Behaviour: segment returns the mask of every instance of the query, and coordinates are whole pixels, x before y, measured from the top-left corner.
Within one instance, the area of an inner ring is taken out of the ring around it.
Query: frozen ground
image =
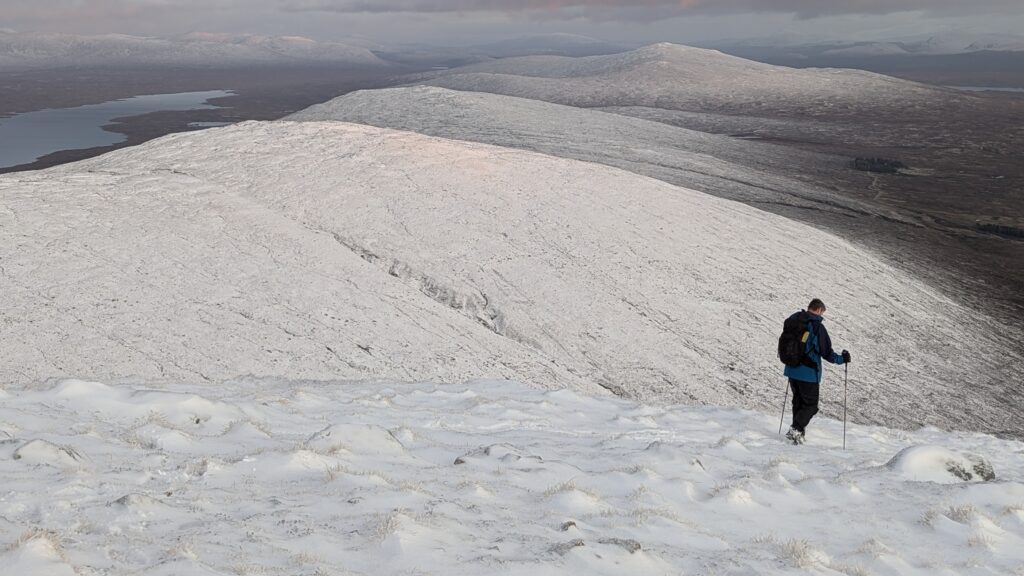
[[[605,166],[509,149],[336,122],[252,123],[165,138],[74,165],[0,178],[0,259],[2,382],[28,385],[54,377],[214,382],[249,374],[293,378],[460,382],[479,377],[511,379],[542,387],[614,392],[648,402],[730,405],[774,411],[782,377],[775,350],[782,319],[818,295],[830,303],[829,325],[836,347],[854,351],[850,382],[852,419],[898,427],[928,423],[948,428],[1009,433],[1020,432],[1020,349],[976,315],[872,255],[824,232],[746,206]],[[840,373],[830,367],[824,390],[824,411],[837,415]],[[814,273],[794,273],[793,261],[807,261]]]
[[[1019,575],[1024,562],[1024,445],[983,435],[925,430],[906,432],[852,425],[843,451],[841,422],[818,418],[810,428],[808,445],[796,447],[779,440],[777,416],[724,408],[647,406],[619,399],[586,397],[570,390],[544,391],[511,382],[480,381],[459,385],[274,381],[249,379],[210,386],[158,388],[69,381],[0,393],[0,478],[0,574],[14,576],[321,574],[590,574]]]

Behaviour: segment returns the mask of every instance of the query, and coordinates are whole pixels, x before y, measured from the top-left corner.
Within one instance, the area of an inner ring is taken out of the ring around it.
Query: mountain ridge
[[[774,410],[782,377],[774,351],[779,323],[811,294],[824,295],[834,311],[834,342],[869,360],[853,366],[852,418],[870,422],[892,420],[997,431],[1012,428],[1017,405],[988,405],[986,395],[1014,375],[1013,353],[971,321],[972,313],[923,284],[832,235],[755,209],[613,168],[527,152],[339,122],[250,122],[230,127],[170,136],[72,165],[0,178],[8,212],[2,215],[5,273],[0,280],[13,310],[31,311],[10,316],[0,340],[10,355],[2,377],[17,384],[70,375],[116,382],[127,377],[213,382],[246,373],[302,378],[385,378],[449,382],[496,376],[547,388],[608,389],[641,401],[726,404]],[[808,246],[834,255],[812,279],[794,276],[779,258],[791,252],[805,254]],[[894,401],[882,407],[869,400],[880,385]],[[839,407],[831,394],[822,408],[833,415]]]

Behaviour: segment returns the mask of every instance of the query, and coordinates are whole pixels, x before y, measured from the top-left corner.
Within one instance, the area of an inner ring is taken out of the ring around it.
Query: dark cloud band
[[[631,15],[641,19],[656,14],[660,16],[694,13],[713,14],[767,12],[791,13],[804,17],[851,14],[884,14],[909,11],[921,11],[933,14],[977,13],[981,12],[1016,13],[1020,11],[1020,0],[975,0],[971,3],[960,0],[284,0],[283,9],[290,11],[323,11],[357,13],[391,13],[396,12],[423,13],[491,12],[548,14],[553,16],[564,15],[600,15],[626,19]]]
[[[140,18],[183,10],[194,11],[201,14],[219,10],[228,13],[250,14],[255,11],[304,13],[319,12],[378,14],[398,13],[425,14],[468,13],[497,13],[527,15],[538,18],[565,18],[586,17],[596,20],[642,21],[691,14],[726,14],[775,13],[795,14],[802,18],[855,14],[886,14],[919,10],[930,15],[980,14],[1021,16],[1021,0],[678,0],[30,0],[14,0],[13,5],[4,7],[2,18],[8,23],[23,21],[97,21],[109,18]]]

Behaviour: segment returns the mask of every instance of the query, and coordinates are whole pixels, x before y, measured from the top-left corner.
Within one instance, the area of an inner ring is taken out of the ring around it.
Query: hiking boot
[[[804,433],[796,429],[791,427],[786,434],[786,438],[792,442],[795,445],[803,444],[805,440]]]

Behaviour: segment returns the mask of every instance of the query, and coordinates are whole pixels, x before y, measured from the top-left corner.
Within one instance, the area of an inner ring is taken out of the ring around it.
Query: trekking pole
[[[844,363],[845,376],[844,383],[844,416],[843,439],[843,448],[845,451],[846,447],[847,407],[847,396],[848,374],[848,364]]]
[[[784,401],[782,407],[782,414],[780,417],[780,421],[779,434],[781,434],[782,430],[786,404],[788,397],[789,384],[787,382],[784,395]]]

